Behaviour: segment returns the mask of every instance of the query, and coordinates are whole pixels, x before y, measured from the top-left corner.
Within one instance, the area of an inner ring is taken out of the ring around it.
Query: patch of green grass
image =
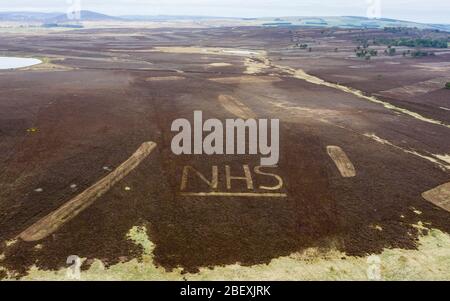
[[[371,264],[370,257],[354,257],[348,256],[336,250],[321,250],[312,248],[284,257],[274,259],[268,264],[261,264],[250,266],[242,266],[237,263],[232,265],[200,268],[200,273],[183,274],[180,267],[169,272],[154,263],[153,258],[154,245],[149,238],[145,226],[131,228],[127,236],[130,240],[143,247],[144,252],[141,258],[122,263],[106,268],[100,260],[96,260],[89,270],[81,272],[81,280],[224,280],[368,280],[368,268]],[[450,235],[432,228],[427,235],[420,237],[418,250],[388,249],[378,255],[382,280],[450,280]],[[35,266],[24,280],[66,280],[66,268],[58,271],[40,271]]]

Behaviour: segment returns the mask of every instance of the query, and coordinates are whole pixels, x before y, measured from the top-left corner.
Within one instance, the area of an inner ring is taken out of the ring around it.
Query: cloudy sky
[[[0,11],[26,11],[65,12],[72,2],[81,1],[82,10],[91,10],[113,15],[156,15],[160,14],[171,15],[197,15],[220,16],[247,17],[307,16],[366,16],[376,2],[381,2],[381,17],[432,23],[450,23],[450,0],[444,0],[321,0],[2,0],[0,4]]]

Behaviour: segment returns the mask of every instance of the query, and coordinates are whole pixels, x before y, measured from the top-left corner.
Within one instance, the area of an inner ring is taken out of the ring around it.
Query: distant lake
[[[5,69],[13,69],[26,67],[42,63],[42,61],[38,59],[30,58],[9,57],[0,57],[0,70]]]

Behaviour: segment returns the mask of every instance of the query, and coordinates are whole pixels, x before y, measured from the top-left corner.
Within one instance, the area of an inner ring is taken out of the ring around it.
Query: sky
[[[375,16],[428,23],[443,23],[450,24],[450,0],[444,0],[319,0],[0,0],[0,12],[13,11],[65,12],[77,1],[81,2],[81,9],[94,11],[117,16],[122,15],[184,15],[207,16],[238,17],[267,17],[300,16],[373,16],[376,11]]]

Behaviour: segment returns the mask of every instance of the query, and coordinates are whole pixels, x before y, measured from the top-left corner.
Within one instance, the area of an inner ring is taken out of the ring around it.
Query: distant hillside
[[[68,17],[66,13],[45,13],[23,12],[0,12],[0,21],[19,22],[27,22],[50,23],[60,23],[71,22],[75,21]],[[90,11],[81,11],[80,13],[81,21],[118,21],[123,19],[118,17],[114,17],[103,14]]]
[[[121,15],[120,18],[125,20],[132,21],[167,21],[188,20],[207,20],[216,19],[214,20],[221,19],[234,19],[232,18],[223,18],[219,17],[203,16],[194,16],[172,15]],[[239,20],[238,18],[235,19]]]
[[[61,15],[61,13],[44,13],[24,12],[0,12],[0,21],[19,22],[45,22],[45,20]]]
[[[84,11],[84,10],[80,12],[80,21],[118,21],[122,20],[121,18],[90,11]],[[46,22],[52,23],[73,22],[73,20],[69,18],[67,14],[63,14],[47,19]]]
[[[261,18],[242,18],[197,16],[151,15],[131,15],[116,17],[90,11],[81,11],[81,22],[86,21],[109,22],[121,21],[146,22],[164,22],[191,21],[197,24],[220,26],[244,26],[287,27],[291,26],[318,27],[363,28],[405,27],[415,27],[419,29],[432,29],[450,32],[450,24],[426,24],[385,18],[375,19],[371,19],[364,17],[353,16],[331,17],[293,17]],[[75,23],[64,13],[44,13],[22,12],[0,12],[0,22],[4,21],[23,23],[35,23],[66,26],[66,24]]]
[[[227,24],[232,24],[238,26],[264,26],[268,27],[272,26],[296,26],[319,27],[363,28],[405,27],[415,27],[421,29],[436,29],[450,32],[450,24],[445,25],[437,24],[428,24],[384,18],[376,19],[370,19],[366,17],[351,16],[333,17],[288,17],[266,18],[241,18],[219,17],[197,16],[166,16],[162,15],[156,16],[151,16],[140,15],[136,16],[121,16],[122,19],[133,21],[166,22],[167,21],[184,21],[188,20],[206,23],[211,20],[223,21]]]
[[[428,24],[406,21],[385,18],[377,19],[370,19],[365,17],[349,16],[344,16],[340,17],[293,17],[271,18],[267,18],[257,19],[265,26],[298,26],[321,27],[359,28],[373,28],[396,27],[415,27],[421,29],[436,29],[446,31],[450,31],[450,24],[446,25],[434,24]]]

